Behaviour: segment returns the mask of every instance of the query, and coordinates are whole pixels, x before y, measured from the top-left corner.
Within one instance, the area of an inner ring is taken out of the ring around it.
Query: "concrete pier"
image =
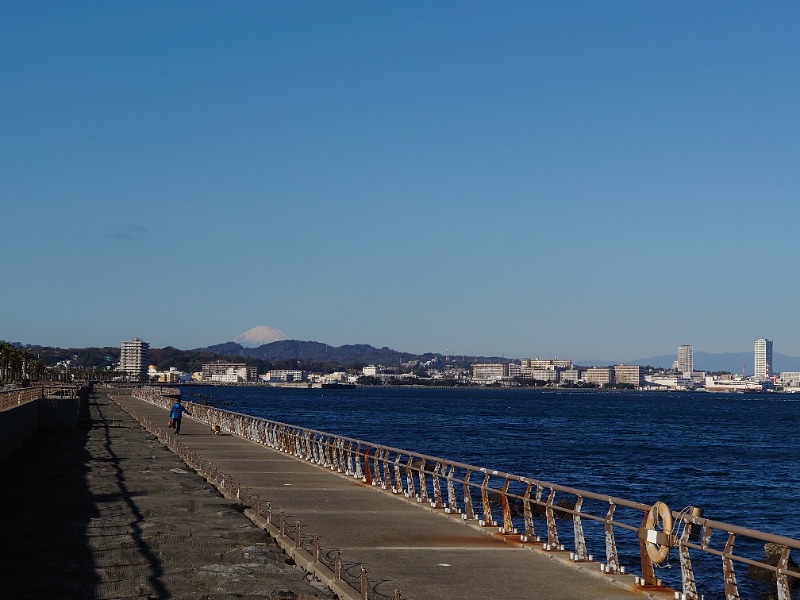
[[[305,600],[334,597],[327,587],[308,580],[304,571],[292,563],[273,540],[246,518],[237,503],[225,498],[106,397],[107,390],[101,390],[88,398],[74,427],[41,428],[24,432],[27,438],[2,466],[0,497],[2,559],[0,563],[0,598],[20,600],[153,598],[207,600],[235,598],[268,598],[274,600]],[[37,405],[32,403],[9,410],[6,416],[7,431],[13,432],[15,423],[36,422]],[[48,407],[48,413],[56,414],[67,405]]]
[[[572,600],[578,598],[617,600],[636,598],[672,598],[672,593],[635,589],[632,576],[600,574],[598,563],[569,563],[568,553],[544,551],[507,543],[498,535],[440,511],[421,506],[414,501],[339,475],[323,468],[232,435],[215,436],[206,425],[184,418],[180,438],[183,444],[271,505],[274,512],[284,511],[288,525],[300,522],[303,533],[319,535],[322,547],[340,550],[345,563],[366,566],[371,594],[392,599],[399,589],[401,597],[415,600],[508,599]],[[166,427],[167,413],[163,408],[120,394],[116,399],[151,421]]]

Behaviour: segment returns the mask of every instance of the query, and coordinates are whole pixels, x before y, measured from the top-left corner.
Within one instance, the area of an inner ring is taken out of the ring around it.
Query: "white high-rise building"
[[[133,340],[121,342],[120,365],[120,370],[126,373],[130,381],[146,381],[147,377],[149,354],[149,343],[145,342],[138,338],[134,338]]]
[[[772,340],[762,338],[755,341],[754,356],[754,378],[757,380],[765,380],[770,378],[772,374],[773,362],[773,344]]]
[[[693,349],[691,345],[682,345],[678,347],[678,353],[677,370],[685,377],[690,377],[693,370]]]

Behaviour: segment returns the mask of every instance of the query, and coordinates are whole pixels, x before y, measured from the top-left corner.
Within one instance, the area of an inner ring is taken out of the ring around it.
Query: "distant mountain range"
[[[412,361],[425,361],[437,358],[444,359],[443,355],[436,353],[415,354],[397,351],[386,347],[378,348],[365,344],[345,345],[338,347],[314,341],[280,340],[249,348],[235,342],[228,342],[191,350],[179,350],[175,348],[151,349],[151,360],[162,366],[177,366],[182,369],[197,370],[202,362],[212,360],[213,356],[250,358],[270,363],[278,363],[282,361],[297,361],[310,365],[324,365],[329,368],[376,364],[387,366],[395,366]],[[89,348],[70,348],[66,349],[11,342],[15,346],[23,347],[34,353],[48,364],[77,357],[77,364],[92,366],[104,366],[119,359],[119,347]],[[718,371],[741,373],[744,367],[746,374],[753,375],[753,351],[733,353],[710,353],[694,351],[694,370],[711,372]],[[677,358],[676,353],[622,361],[596,359],[584,360],[574,360],[574,364],[581,366],[604,366],[623,363],[669,369]],[[789,371],[800,372],[800,357],[774,353],[772,371],[777,373]],[[471,356],[451,357],[449,362],[465,366],[475,362],[499,362],[508,360],[495,356]],[[279,335],[277,330],[267,331],[259,330],[253,334]],[[250,344],[259,337],[252,334],[246,341]]]
[[[329,363],[337,363],[347,366],[358,364],[377,364],[392,366],[415,360],[429,360],[440,355],[432,353],[420,355],[396,351],[386,347],[378,348],[365,344],[345,345],[337,347],[314,341],[280,340],[252,348],[247,348],[236,342],[228,342],[194,350],[200,352],[204,351],[227,356],[237,356],[272,361],[295,359],[308,362]]]
[[[291,359],[312,362],[334,362],[347,366],[355,364],[380,364],[386,366],[394,366],[414,360],[429,360],[435,358],[445,358],[439,353],[429,353],[419,355],[393,350],[387,347],[378,348],[365,344],[344,345],[339,347],[313,341],[283,340],[269,343],[253,348],[247,348],[235,342],[228,342],[194,350],[229,356],[237,356],[273,361]],[[748,375],[753,375],[753,352],[726,353],[710,353],[695,351],[693,355],[695,370],[712,372],[717,371],[726,371],[734,373],[741,373],[743,364]],[[677,358],[676,353],[624,361],[592,360],[576,360],[574,364],[582,366],[603,366],[623,363],[627,364],[669,369]],[[800,371],[800,358],[776,353],[772,356],[775,363],[772,367],[773,372],[792,371]],[[501,361],[500,357],[471,357],[465,362],[483,361]]]

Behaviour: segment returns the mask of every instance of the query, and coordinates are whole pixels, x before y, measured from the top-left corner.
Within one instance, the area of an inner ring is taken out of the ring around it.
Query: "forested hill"
[[[221,355],[258,359],[271,362],[292,359],[315,363],[336,363],[346,367],[361,365],[376,364],[388,366],[395,366],[414,360],[428,360],[440,355],[433,353],[418,355],[396,351],[386,347],[378,348],[365,344],[344,345],[337,347],[314,341],[285,340],[273,342],[256,348],[245,348],[235,342],[228,342],[194,350],[198,352],[210,352]]]
[[[337,347],[318,342],[287,340],[266,344],[256,348],[244,348],[240,344],[231,342],[190,350],[183,350],[169,346],[162,348],[150,348],[149,363],[162,370],[174,367],[181,371],[191,373],[201,370],[202,364],[219,360],[241,361],[263,373],[272,369],[301,369],[309,371],[328,372],[350,369],[357,369],[370,364],[394,367],[413,361],[422,362],[436,358],[445,358],[435,352],[421,355],[395,351],[387,347],[376,348],[366,344],[345,345]],[[23,349],[33,358],[51,367],[59,363],[68,363],[71,369],[99,368],[105,370],[114,370],[120,359],[120,347],[63,348],[15,343],[12,345]],[[450,364],[467,365],[475,357],[451,357]]]

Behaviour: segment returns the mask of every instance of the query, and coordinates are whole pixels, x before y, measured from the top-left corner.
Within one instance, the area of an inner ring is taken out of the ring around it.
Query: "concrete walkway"
[[[10,600],[120,599],[131,598],[213,600],[234,598],[284,600],[334,599],[328,588],[310,580],[269,537],[242,514],[240,505],[222,496],[120,408],[108,400],[105,390],[100,389],[91,396],[77,428],[40,429],[3,463],[0,487],[0,551],[0,598]]]
[[[206,425],[184,418],[179,441],[273,506],[273,512],[285,511],[288,526],[300,521],[303,534],[318,534],[323,547],[340,549],[344,562],[366,565],[372,594],[392,599],[398,589],[405,600],[511,599],[532,598],[543,600],[671,598],[672,594],[633,589],[633,576],[601,574],[597,563],[574,564],[566,560],[565,553],[551,553],[512,545],[461,519],[427,507],[233,435],[214,436]],[[166,427],[167,411],[128,396],[117,398],[153,422]]]

